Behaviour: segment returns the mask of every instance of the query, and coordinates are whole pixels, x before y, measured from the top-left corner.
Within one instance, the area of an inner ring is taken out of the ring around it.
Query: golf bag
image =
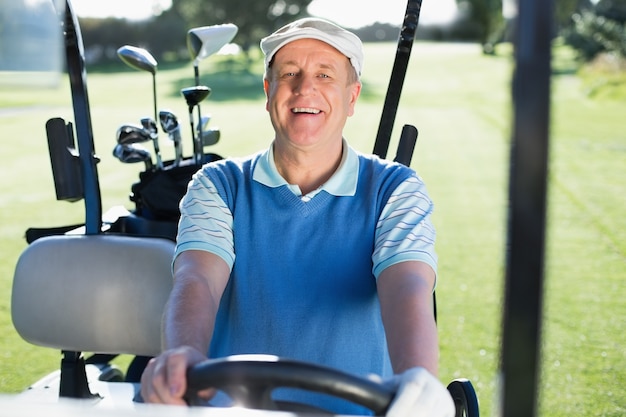
[[[192,176],[200,167],[195,164],[172,166],[162,170],[147,170],[139,173],[139,181],[131,186],[130,200],[135,203],[135,214],[149,220],[169,222],[177,222],[180,216],[179,203],[186,192],[188,184]],[[206,162],[222,159],[218,154],[205,154]]]

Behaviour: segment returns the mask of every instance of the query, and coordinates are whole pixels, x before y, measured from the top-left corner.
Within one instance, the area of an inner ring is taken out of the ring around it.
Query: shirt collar
[[[312,193],[316,194],[323,190],[334,196],[353,196],[356,192],[358,178],[359,160],[355,150],[350,147],[344,139],[343,142],[342,158],[339,166],[335,172],[327,182]],[[253,180],[269,187],[275,188],[286,185],[298,196],[303,195],[297,185],[289,184],[279,173],[276,167],[274,159],[274,147],[272,143],[269,149],[262,153],[253,171]],[[311,194],[308,195],[312,198]]]

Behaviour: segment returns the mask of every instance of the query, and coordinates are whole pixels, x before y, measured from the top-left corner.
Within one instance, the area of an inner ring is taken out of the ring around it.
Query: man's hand
[[[399,375],[394,376],[390,382],[397,387],[397,393],[386,415],[388,417],[453,417],[455,414],[455,405],[446,387],[434,376],[425,369],[420,367],[410,369]]]
[[[183,397],[187,389],[186,372],[188,368],[207,359],[205,355],[197,350],[190,347],[182,347],[166,351],[157,357],[150,360],[141,378],[141,395],[144,401],[150,403],[154,403],[178,405],[187,405]],[[198,397],[208,400],[213,396],[214,390],[208,389],[199,392]]]

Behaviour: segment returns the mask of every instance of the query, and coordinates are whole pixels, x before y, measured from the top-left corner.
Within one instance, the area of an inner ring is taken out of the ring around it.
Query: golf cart
[[[141,209],[111,216],[102,213],[95,153],[92,133],[80,28],[70,0],[66,0],[63,24],[67,65],[72,91],[77,143],[75,148],[72,124],[53,118],[48,125],[48,139],[58,200],[85,201],[85,224],[76,227],[30,230],[27,236],[29,244],[17,262],[12,293],[12,317],[16,330],[27,342],[62,351],[61,368],[35,383],[17,397],[25,408],[58,404],[64,416],[88,410],[90,414],[121,415],[146,412],[156,416],[165,410],[141,403],[138,382],[131,369],[123,371],[110,362],[118,354],[133,355],[136,359],[131,366],[159,353],[162,312],[172,284],[171,261],[174,249],[176,219],[148,216]],[[333,395],[364,406],[377,415],[384,415],[395,393],[378,382],[311,364],[278,357],[254,355],[229,357],[204,362],[188,370],[188,400],[191,406],[197,403],[196,392],[209,386],[225,391],[240,406],[267,411],[249,415],[270,415],[279,410],[300,414],[328,414],[323,410],[297,404],[284,404],[272,400],[271,391],[278,387],[292,387]],[[162,161],[162,167],[147,167],[144,181],[153,180],[160,175],[186,184],[191,174],[207,161],[196,147],[193,159],[180,162]],[[466,378],[451,381],[448,388],[455,402],[458,416],[478,417],[478,402],[472,385]],[[409,1],[395,61],[407,60],[417,24],[421,2]],[[403,75],[394,69],[386,104],[383,119],[392,124]],[[409,164],[418,130],[405,125],[396,161]],[[119,53],[133,66],[150,71],[150,60],[141,51],[125,48]],[[171,410],[167,413],[200,414],[203,409],[196,408]],[[190,115],[201,99],[195,96],[188,98]],[[208,413],[228,415],[233,410],[209,408]],[[200,46],[198,56],[209,53]],[[247,411],[236,410],[237,415],[246,415]],[[209,38],[199,40],[202,46]]]

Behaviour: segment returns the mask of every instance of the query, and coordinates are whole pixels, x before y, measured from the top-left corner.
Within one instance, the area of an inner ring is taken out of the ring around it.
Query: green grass
[[[413,164],[427,184],[436,206],[440,266],[438,288],[441,380],[469,377],[479,393],[482,415],[493,416],[496,401],[506,222],[510,112],[511,57],[503,45],[498,56],[482,56],[479,45],[442,45],[415,43],[397,119],[394,138],[404,123],[416,124],[420,132]],[[626,237],[624,168],[626,161],[626,132],[623,127],[626,102],[618,93],[589,96],[586,78],[579,78],[568,50],[559,48],[555,57],[550,159],[549,208],[541,391],[541,416],[622,416],[626,411],[623,389],[626,383],[626,289]],[[15,261],[26,245],[23,237],[26,227],[68,225],[83,220],[83,203],[55,202],[43,123],[51,117],[73,118],[66,85],[54,91],[0,91],[0,125],[5,136],[2,148],[3,174],[0,178],[0,209],[2,225],[0,232],[0,332],[0,392],[16,393],[58,366],[59,353],[30,345],[20,339],[10,322],[10,288]],[[132,209],[127,194],[141,167],[121,164],[111,156],[117,125],[135,121],[152,112],[150,74],[125,70],[120,64],[119,71],[91,71],[88,78],[96,149],[102,160],[99,167],[104,208],[121,204]],[[258,56],[252,67],[233,60],[211,58],[201,65],[202,81],[215,90],[202,108],[213,116],[212,125],[222,128],[222,141],[213,149],[222,155],[241,156],[265,147],[273,136],[264,105]],[[367,44],[363,97],[345,131],[346,138],[359,150],[371,152],[395,50],[394,44]],[[186,107],[178,91],[192,82],[191,64],[161,68],[158,74],[159,108],[172,108],[186,124]],[[183,130],[186,155],[191,147],[187,130]],[[162,145],[167,157],[173,156],[173,148]]]

